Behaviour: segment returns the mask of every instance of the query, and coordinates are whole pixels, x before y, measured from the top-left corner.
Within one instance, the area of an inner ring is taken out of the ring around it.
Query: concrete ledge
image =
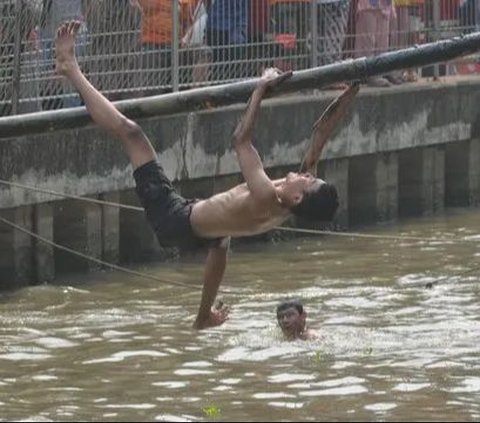
[[[329,144],[324,155],[325,160],[343,158],[467,140],[480,135],[479,79],[453,78],[443,82],[410,84],[380,90],[366,88],[360,92],[351,115]],[[93,195],[133,188],[131,169],[118,142],[101,130],[95,128],[52,133],[47,135],[4,140],[0,142],[0,178],[76,195]],[[239,173],[238,163],[230,145],[231,135],[245,105],[240,105],[223,109],[170,117],[144,119],[139,122],[157,150],[159,159],[170,178],[180,181]],[[321,92],[308,95],[292,95],[265,101],[257,127],[255,143],[267,167],[285,166],[298,164],[308,142],[313,122],[337,93]],[[47,195],[0,186],[0,208],[9,208],[57,199]]]
[[[442,212],[446,206],[478,205],[480,196],[480,176],[478,158],[480,154],[479,81],[456,79],[445,84],[427,83],[382,89],[365,89],[358,98],[350,117],[329,144],[319,168],[319,176],[336,184],[339,195],[340,207],[333,225],[342,229],[361,224],[395,220],[399,216],[412,216]],[[57,243],[92,257],[113,263],[156,261],[176,259],[182,252],[177,249],[162,249],[142,213],[35,193],[18,189],[1,187],[0,192],[0,215],[16,224]],[[64,193],[91,196],[125,204],[139,205],[133,186],[131,171],[119,143],[96,128],[41,136],[0,141],[0,178]],[[202,198],[227,189],[242,181],[236,158],[230,146],[230,138],[244,105],[221,110],[160,119],[147,119],[140,122],[158,151],[159,159],[182,196]],[[256,144],[271,177],[279,178],[298,167],[310,135],[311,125],[335,95],[331,92],[321,92],[306,96],[289,96],[265,102],[256,132]],[[52,280],[55,276],[65,272],[97,270],[99,265],[52,247],[5,225],[0,225],[0,288],[12,288]],[[278,233],[272,232],[248,239],[276,239]],[[317,225],[304,222],[292,222],[299,225],[306,224],[318,229]]]

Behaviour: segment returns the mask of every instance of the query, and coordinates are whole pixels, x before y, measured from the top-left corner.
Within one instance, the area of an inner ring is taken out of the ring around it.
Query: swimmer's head
[[[306,314],[302,302],[298,299],[290,299],[282,302],[278,305],[276,311],[277,321],[284,335],[287,339],[296,339],[304,332],[306,324]]]

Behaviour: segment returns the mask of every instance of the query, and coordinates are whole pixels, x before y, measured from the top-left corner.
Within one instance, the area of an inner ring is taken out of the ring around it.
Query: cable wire
[[[294,228],[282,226],[277,226],[272,228],[273,229],[288,232],[292,232],[319,235],[324,235],[355,238],[376,239],[397,240],[433,242],[446,242],[463,243],[465,242],[478,243],[479,241],[475,239],[470,239],[422,237],[409,236],[403,235],[399,236],[391,235],[382,235],[348,232]],[[92,198],[63,193],[41,188],[34,187],[23,184],[7,181],[0,178],[0,184],[11,186],[27,190],[39,192],[59,197],[106,206],[135,211],[144,212],[144,209],[141,207],[105,201]]]
[[[133,270],[95,258],[72,249],[58,244],[33,232],[10,221],[0,216],[0,221],[7,225],[49,245],[61,250],[109,268],[146,279],[152,280],[166,284],[201,291],[203,288],[199,286],[190,285],[185,283],[159,278],[153,275]],[[220,293],[226,293],[225,291],[219,290]]]

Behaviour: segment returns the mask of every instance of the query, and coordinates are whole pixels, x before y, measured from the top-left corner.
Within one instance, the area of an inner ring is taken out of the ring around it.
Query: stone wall
[[[337,185],[341,203],[336,223],[343,228],[358,224],[395,219],[399,216],[441,212],[445,206],[477,205],[480,194],[480,174],[477,163],[480,154],[479,93],[480,81],[464,79],[438,83],[421,83],[386,89],[365,89],[361,91],[346,122],[329,143],[319,166],[319,174]],[[130,168],[119,143],[97,127],[0,141],[0,179],[76,195],[107,198],[113,201],[137,205]],[[141,213],[57,198],[16,188],[0,186],[0,216],[43,235],[47,238],[88,255],[113,262],[122,262],[164,259],[173,255],[159,248]],[[203,197],[230,187],[242,180],[234,152],[231,147],[231,135],[245,105],[170,117],[144,119],[139,122],[154,145],[160,161],[183,195],[189,197]],[[255,143],[269,173],[275,178],[289,170],[296,170],[309,139],[312,125],[334,96],[330,91],[310,95],[290,95],[264,102],[255,133]],[[6,287],[53,279],[58,272],[95,269],[99,266],[71,256],[0,223],[0,282]]]

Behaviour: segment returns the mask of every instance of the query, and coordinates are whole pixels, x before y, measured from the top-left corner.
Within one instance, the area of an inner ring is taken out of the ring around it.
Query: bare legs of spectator
[[[389,15],[383,13],[381,9],[368,9],[357,12],[355,50],[357,57],[376,55],[387,51],[389,46],[389,27],[390,19]],[[387,87],[391,86],[390,82],[386,79],[382,77],[371,77],[367,82],[369,86],[380,87]]]
[[[422,31],[422,23],[420,5],[415,5],[408,8],[408,25],[409,33],[408,44],[411,45],[419,44],[420,42],[419,35]],[[409,68],[404,72],[403,77],[404,82],[417,82],[418,78],[417,69],[413,68]]]
[[[205,46],[202,46],[192,52],[193,58],[192,76],[192,80],[193,84],[200,84],[204,82],[208,81],[209,77],[210,68],[210,64],[212,60],[212,54],[209,48]]]
[[[409,6],[402,6],[396,6],[396,16],[393,16],[390,25],[390,47],[395,50],[409,47],[411,45],[410,38],[410,25]],[[403,75],[403,71],[396,71],[389,74],[387,78],[392,84],[400,84],[404,82]]]

